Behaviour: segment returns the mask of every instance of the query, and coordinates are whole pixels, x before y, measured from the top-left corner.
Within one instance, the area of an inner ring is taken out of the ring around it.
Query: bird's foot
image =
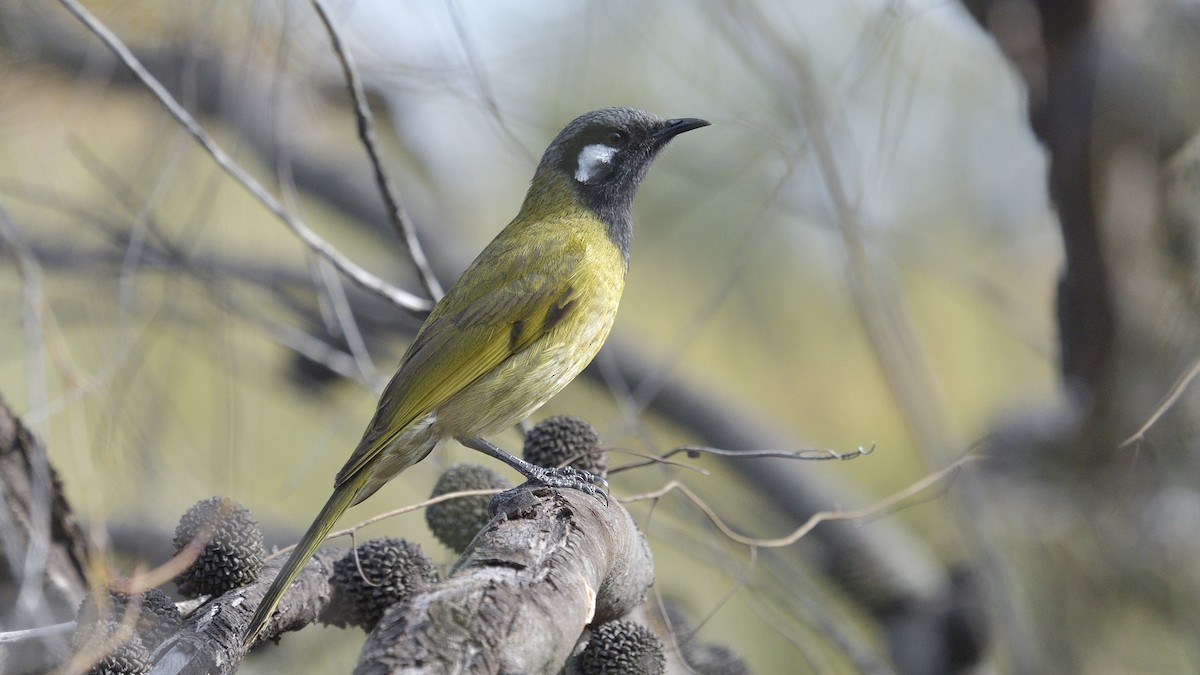
[[[474,449],[502,461],[523,475],[530,481],[554,488],[576,489],[599,498],[608,506],[609,502],[609,484],[603,477],[572,467],[542,467],[510,454],[485,439],[478,437],[458,437],[458,441],[467,447]]]
[[[530,465],[532,469],[527,473],[522,472],[529,480],[549,487],[573,489],[579,490],[602,499],[607,507],[609,500],[609,485],[606,479],[598,475],[572,467],[545,467]]]

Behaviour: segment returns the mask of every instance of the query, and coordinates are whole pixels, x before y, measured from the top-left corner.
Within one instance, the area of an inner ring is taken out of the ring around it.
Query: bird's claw
[[[549,487],[558,488],[575,489],[597,497],[603,500],[605,506],[609,506],[609,484],[604,477],[572,467],[558,467],[552,468],[538,467],[542,469],[534,475],[528,477],[533,481]]]

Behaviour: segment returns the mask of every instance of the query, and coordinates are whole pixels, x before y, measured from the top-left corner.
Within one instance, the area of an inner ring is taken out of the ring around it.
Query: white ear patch
[[[582,183],[586,182],[595,175],[600,167],[609,163],[618,149],[602,144],[592,144],[584,147],[580,153],[577,162],[577,169],[574,176],[577,181]]]

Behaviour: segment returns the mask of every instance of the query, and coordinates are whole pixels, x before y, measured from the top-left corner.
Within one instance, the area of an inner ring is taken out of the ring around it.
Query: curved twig
[[[819,523],[830,520],[860,520],[891,509],[905,500],[929,488],[958,470],[965,463],[978,457],[965,456],[945,467],[924,477],[906,488],[869,506],[850,511],[836,510],[822,511],[814,514],[800,526],[787,535],[771,539],[754,538],[738,533],[725,523],[709,505],[680,481],[672,480],[656,491],[619,499],[621,503],[649,500],[657,500],[673,490],[680,491],[701,510],[717,528],[730,540],[752,547],[779,548],[791,545],[813,530]]]
[[[358,265],[319,236],[298,217],[289,211],[249,173],[233,160],[196,120],[143,65],[127,46],[98,19],[75,0],[60,0],[61,4],[73,15],[126,65],[167,111],[202,147],[222,170],[238,182],[276,216],[313,251],[326,259],[340,271],[362,287],[381,296],[398,307],[413,314],[423,314],[431,309],[432,302],[391,285]]]
[[[331,532],[325,539],[326,541],[340,536],[353,535],[359,530],[377,522],[453,499],[474,496],[487,496],[502,493],[504,489],[494,488],[490,489],[469,490],[446,493],[420,502],[382,513],[362,521],[348,528]],[[280,556],[291,552],[296,546],[291,546],[281,548],[268,555],[265,560],[269,561]]]
[[[844,461],[871,454],[876,449],[874,442],[868,447],[861,447],[849,452],[840,452],[830,448],[815,448],[791,451],[770,449],[741,451],[693,445],[681,446],[643,461],[609,469],[610,474],[660,463],[677,454],[685,453],[691,458],[697,458],[701,453],[732,458],[777,458],[813,461],[840,460]],[[683,466],[676,462],[667,462],[674,465]]]
[[[405,244],[422,284],[429,296],[435,300],[440,299],[444,291],[431,267],[417,236],[410,217],[396,196],[396,190],[383,167],[374,131],[374,122],[364,89],[352,56],[344,47],[341,38],[320,0],[313,0],[313,5],[329,36],[333,50],[340,63],[354,106],[359,136],[369,157],[380,193],[384,201],[393,226]]]

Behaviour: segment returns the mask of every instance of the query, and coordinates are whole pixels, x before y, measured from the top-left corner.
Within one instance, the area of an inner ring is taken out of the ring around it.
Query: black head
[[[564,177],[571,186],[578,201],[598,215],[608,228],[610,237],[627,255],[632,224],[631,205],[638,186],[656,155],[673,138],[681,133],[709,125],[707,121],[693,118],[667,119],[633,108],[611,107],[586,113],[568,124],[549,145],[538,166],[537,175],[552,173]]]

